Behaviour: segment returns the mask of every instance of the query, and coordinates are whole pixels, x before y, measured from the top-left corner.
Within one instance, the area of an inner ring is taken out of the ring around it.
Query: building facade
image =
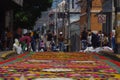
[[[101,30],[102,30],[102,23],[99,23],[98,19],[98,15],[102,9],[102,0],[80,0],[81,12],[80,10],[81,14],[80,21],[80,25],[82,29],[85,27],[88,29],[90,29],[92,31],[97,32]]]
[[[91,15],[90,23],[91,25],[90,26],[92,31],[98,31],[102,30],[102,23],[99,23],[98,19],[98,15],[97,15],[102,9],[102,5],[101,0],[93,0],[92,2]]]
[[[70,46],[75,46],[73,42],[73,44],[71,43],[70,42],[70,37],[72,41],[73,40],[75,40],[71,37],[74,36],[80,36],[80,26],[79,22],[80,18],[80,9],[79,0],[53,0],[52,11],[51,9],[50,13],[51,11],[50,18],[51,19],[53,20],[50,20],[50,25],[49,28],[51,25],[51,30],[54,26],[54,31],[55,29],[58,36],[60,31],[61,32],[62,31],[64,35],[65,41],[66,44]],[[75,30],[72,29],[74,28]]]
[[[82,0],[78,3],[80,3],[80,8],[81,6],[80,11],[80,25],[81,31],[85,28],[83,27],[87,27],[87,11],[86,13],[87,9],[87,1],[86,0]]]
[[[115,12],[115,22],[116,36],[116,52],[119,53],[120,53],[120,0],[114,0],[114,4]]]
[[[112,32],[114,25],[114,18],[113,14],[114,16],[113,12],[114,14],[113,3],[112,5],[113,0],[103,0],[102,5],[103,3],[102,8],[102,10],[100,14],[107,16],[106,17],[105,21],[102,25],[102,31],[106,33],[108,35],[110,35],[111,31]]]
[[[0,32],[4,31],[6,28],[7,28],[12,31],[13,29],[13,24],[14,12],[15,8],[22,7],[23,1],[24,0],[3,0],[5,1],[1,0],[0,3],[0,27],[2,27],[1,31]]]

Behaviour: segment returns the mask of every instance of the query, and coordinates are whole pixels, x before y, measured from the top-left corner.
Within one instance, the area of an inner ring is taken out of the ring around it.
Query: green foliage
[[[25,22],[28,21],[28,16],[23,12],[18,12],[17,14],[16,12],[15,18],[21,21],[21,22]]]
[[[15,18],[15,23],[16,27],[19,27],[31,29],[34,27],[31,27],[35,25],[35,21],[38,19],[36,18],[41,16],[41,12],[47,10],[47,8],[51,7],[52,1],[53,0],[24,0],[24,3],[22,9],[16,9]]]

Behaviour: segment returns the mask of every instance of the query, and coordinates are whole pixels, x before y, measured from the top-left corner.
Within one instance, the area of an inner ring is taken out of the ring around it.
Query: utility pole
[[[58,16],[56,15],[58,14],[57,10],[58,6],[58,0],[56,0],[56,4],[55,17],[55,21],[54,32],[56,35],[56,41],[55,41],[57,45],[58,43],[58,31],[57,22],[58,18],[57,20]]]
[[[92,29],[91,28],[91,9],[92,5],[91,7],[92,3],[92,0],[87,0],[87,10],[88,22],[87,20],[88,24],[88,30]]]
[[[68,24],[68,39],[69,51],[71,51],[71,42],[70,38],[71,36],[70,23],[70,0],[67,0],[67,12]]]
[[[58,3],[57,5],[57,0],[56,1],[56,5],[55,16],[55,21],[54,32],[58,33],[57,32],[57,9]]]

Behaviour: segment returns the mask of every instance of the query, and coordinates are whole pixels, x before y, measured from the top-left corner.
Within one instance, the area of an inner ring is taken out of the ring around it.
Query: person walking
[[[89,48],[92,44],[91,39],[92,41],[92,36],[90,32],[87,37],[87,44]]]
[[[10,50],[11,50],[12,44],[12,40],[13,36],[12,32],[8,29],[6,34],[7,38],[7,49]]]
[[[61,33],[60,31],[58,39],[59,45],[59,47],[60,51],[64,51],[64,39],[62,31]]]
[[[115,34],[115,30],[112,30],[111,39],[111,46],[114,52],[115,54],[116,52],[116,47]]]
[[[81,34],[81,40],[82,50],[85,50],[87,46],[87,38],[88,34],[86,30],[86,29],[85,27]]]
[[[102,31],[99,31],[98,36],[99,42],[98,43],[98,47],[102,47],[103,45],[103,41],[104,35]]]
[[[52,40],[52,36],[53,38],[51,31],[49,29],[46,36],[47,42],[46,41],[47,51],[51,51],[51,45],[50,44]]]
[[[40,43],[40,52],[44,52],[45,50],[45,44],[43,40],[41,40]]]
[[[109,46],[109,40],[107,34],[104,34],[103,41],[102,45],[103,43],[103,46]]]
[[[92,32],[91,35],[92,35],[92,39],[91,40],[93,48],[97,48],[98,46],[98,39],[99,41],[97,33]]]

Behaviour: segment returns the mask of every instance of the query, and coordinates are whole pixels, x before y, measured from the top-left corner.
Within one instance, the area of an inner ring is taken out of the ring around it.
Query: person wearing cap
[[[60,31],[58,39],[59,45],[59,47],[60,51],[64,51],[64,39],[62,31],[61,33]]]

